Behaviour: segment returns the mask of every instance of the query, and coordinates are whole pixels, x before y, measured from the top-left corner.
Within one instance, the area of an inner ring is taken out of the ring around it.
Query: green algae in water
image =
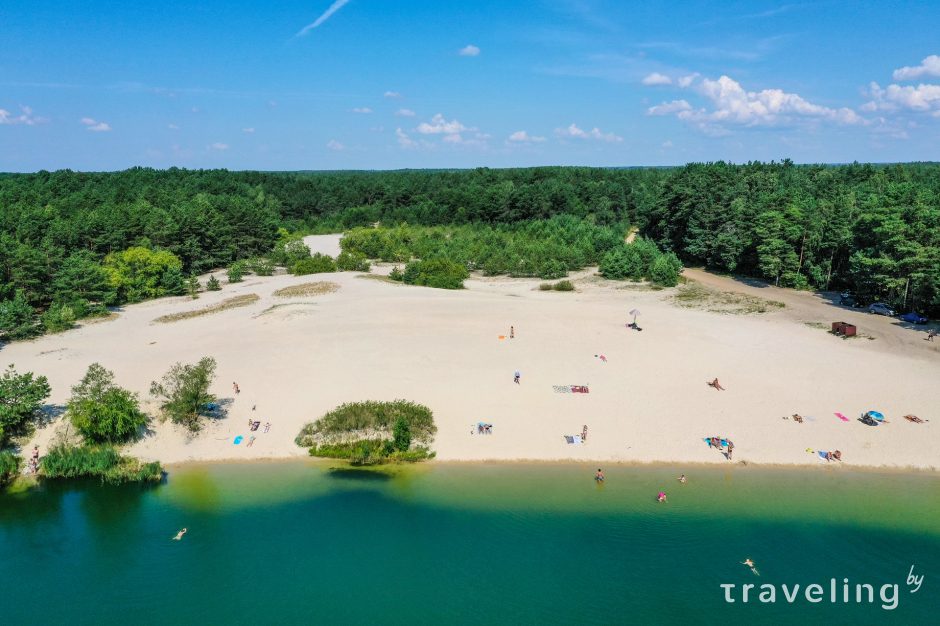
[[[28,574],[29,584],[7,585],[2,593],[4,622],[40,621],[67,624],[529,624],[790,624],[809,619],[841,624],[930,624],[940,608],[940,478],[934,475],[867,472],[635,468],[604,468],[608,480],[600,487],[592,479],[596,466],[403,466],[363,471],[334,463],[308,462],[201,466],[172,469],[165,486],[106,486],[94,481],[52,484],[0,497],[0,551],[10,571]],[[880,604],[829,603],[829,581],[833,578],[874,585],[899,584],[899,607],[887,612]],[[777,602],[762,605],[752,590],[751,602],[725,603],[720,583],[777,585]],[[825,602],[784,601],[780,584],[823,585]],[[910,566],[926,579],[917,594],[904,589]],[[747,557],[757,562],[760,578],[740,563]],[[171,539],[182,526],[189,530],[181,542]],[[655,501],[659,490],[667,492],[669,504]],[[683,486],[675,480],[681,472],[689,479]]]

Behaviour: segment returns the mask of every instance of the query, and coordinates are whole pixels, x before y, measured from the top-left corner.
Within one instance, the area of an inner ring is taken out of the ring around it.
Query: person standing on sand
[[[521,384],[520,381],[521,376],[519,371],[516,371],[515,374],[514,378],[514,382],[517,384]]]
[[[933,341],[933,339],[936,335],[937,333],[935,329],[931,329],[928,333],[927,336],[927,340],[929,341]]]
[[[727,442],[728,450],[727,454],[727,458],[729,461],[732,460],[732,455],[734,447],[733,443],[729,440]]]
[[[514,337],[514,327],[511,326],[510,333],[510,338],[513,339]]]

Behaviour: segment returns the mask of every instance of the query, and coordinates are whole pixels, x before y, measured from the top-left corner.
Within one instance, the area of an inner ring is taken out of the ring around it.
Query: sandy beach
[[[344,402],[404,398],[432,408],[439,431],[433,446],[439,461],[527,460],[553,461],[730,463],[702,438],[719,435],[735,441],[733,463],[827,465],[810,451],[841,449],[845,466],[940,468],[940,425],[936,382],[940,373],[940,344],[924,341],[925,335],[894,320],[840,308],[822,296],[753,285],[688,269],[685,276],[719,290],[785,303],[764,313],[742,314],[701,302],[682,307],[674,289],[652,290],[641,285],[603,280],[592,269],[572,276],[576,292],[540,292],[538,279],[472,277],[463,291],[449,291],[401,285],[351,272],[305,276],[249,277],[218,292],[201,293],[199,299],[171,298],[122,307],[116,319],[87,324],[67,332],[3,346],[6,363],[47,377],[52,387],[50,414],[57,414],[91,363],[97,362],[116,373],[116,383],[138,393],[148,414],[159,413],[147,396],[151,381],[160,379],[172,364],[213,356],[219,365],[214,389],[226,414],[192,437],[175,425],[155,419],[145,438],[125,448],[128,454],[165,463],[297,457],[306,453],[292,442],[301,426]],[[249,306],[171,323],[153,323],[160,316],[207,307],[229,297],[256,293],[261,299]],[[334,293],[304,298],[273,297],[277,288],[328,280],[340,286]],[[862,336],[844,341],[823,329],[838,319],[857,324]],[[39,430],[29,445],[47,446],[64,424],[61,416]],[[338,235],[307,238],[313,252],[338,253]],[[881,411],[891,423],[870,428],[856,419],[867,410]],[[590,431],[585,445],[567,444],[563,436],[580,434],[585,424]],[[272,423],[270,433],[249,433],[248,419]],[[626,327],[632,309],[640,309],[641,333]],[[587,385],[590,393],[557,393],[555,386]],[[253,446],[233,445],[234,436],[257,435]],[[475,435],[477,422],[493,423],[493,435]],[[913,425],[902,417],[912,413],[931,422]],[[705,383],[717,377],[726,391],[716,391]],[[806,418],[802,424],[782,418],[796,412]],[[372,276],[387,274],[391,267],[377,267]],[[521,385],[512,383],[515,370],[521,372]]]

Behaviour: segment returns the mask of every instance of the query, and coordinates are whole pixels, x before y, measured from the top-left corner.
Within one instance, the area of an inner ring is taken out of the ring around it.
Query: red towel
[[[835,413],[835,415],[841,419],[843,421],[849,421],[849,418],[846,417],[839,413]]]

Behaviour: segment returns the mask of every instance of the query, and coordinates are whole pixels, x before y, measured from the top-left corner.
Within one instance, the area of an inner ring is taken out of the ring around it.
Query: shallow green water
[[[0,623],[189,625],[194,624],[713,624],[794,624],[808,619],[831,624],[940,624],[940,480],[937,476],[843,472],[693,469],[685,486],[675,481],[682,469],[610,468],[603,487],[592,481],[594,467],[497,465],[399,468],[389,474],[331,469],[331,465],[311,462],[204,466],[171,471],[166,484],[152,488],[102,486],[96,482],[47,483],[41,488],[0,494],[0,560],[5,581],[0,587]],[[740,586],[774,584],[777,602],[761,603],[754,588],[744,604]],[[885,610],[878,596],[883,584],[899,584],[897,609]],[[855,603],[855,583],[872,584],[876,602]],[[911,567],[925,577],[919,591],[911,594],[906,582]],[[808,603],[804,589],[815,582],[823,587],[822,602]],[[789,604],[780,585],[800,585],[799,595]],[[723,583],[735,584],[733,605],[724,600]],[[842,578],[851,581],[850,603],[842,602]],[[839,579],[837,604],[830,601],[831,578]],[[760,577],[740,563],[747,557],[755,560]],[[189,530],[181,542],[170,539],[182,526]],[[655,494],[666,491],[669,504],[657,503]]]

